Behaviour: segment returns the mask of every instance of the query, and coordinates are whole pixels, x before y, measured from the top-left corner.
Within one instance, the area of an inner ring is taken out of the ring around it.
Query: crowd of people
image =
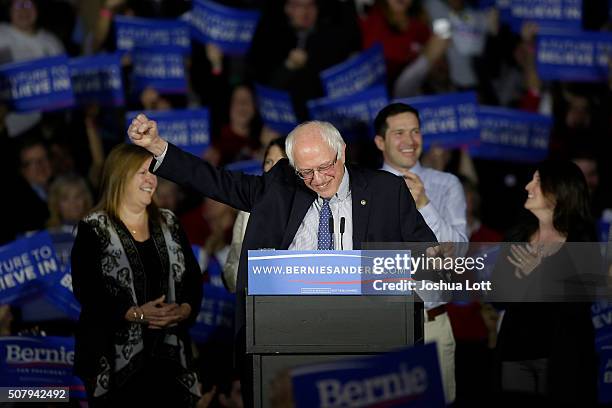
[[[38,230],[65,231],[75,235],[72,265],[74,292],[82,307],[81,323],[25,320],[19,307],[1,306],[1,335],[37,332],[77,336],[76,373],[86,380],[87,391],[102,397],[109,389],[102,379],[109,366],[125,367],[113,393],[102,404],[126,398],[125,390],[172,389],[173,394],[148,394],[153,402],[166,398],[203,405],[241,408],[241,367],[234,367],[234,346],[212,337],[208,344],[195,344],[186,333],[200,309],[202,283],[222,285],[231,293],[244,288],[240,260],[248,242],[273,236],[259,247],[307,248],[304,243],[281,240],[282,235],[246,229],[252,220],[264,230],[273,228],[268,219],[248,212],[256,198],[235,197],[175,174],[172,162],[187,163],[171,146],[160,152],[126,144],[126,111],[160,111],[191,107],[209,108],[211,145],[199,157],[218,168],[247,159],[259,160],[269,180],[292,165],[303,184],[323,198],[316,212],[343,213],[343,163],[352,179],[360,177],[350,166],[390,172],[402,178],[415,206],[409,217],[425,222],[431,230],[406,233],[429,241],[468,242],[520,241],[529,243],[595,241],[597,220],[612,220],[612,165],[607,156],[612,147],[612,69],[607,83],[544,82],[539,76],[535,60],[538,25],[527,21],[516,33],[500,20],[499,11],[468,0],[218,0],[229,7],[260,10],[262,14],[247,54],[226,56],[218,45],[193,42],[185,62],[189,90],[180,94],[166,94],[150,86],[136,94],[130,91],[130,57],[121,59],[126,90],[125,107],[92,105],[50,112],[14,112],[0,100],[0,147],[6,156],[1,162],[5,193],[0,205],[6,216],[0,231],[0,245]],[[307,101],[326,96],[318,74],[379,42],[382,46],[386,68],[387,90],[391,99],[473,90],[480,104],[505,107],[552,116],[548,161],[540,164],[471,158],[468,148],[423,147],[428,134],[420,134],[419,112],[404,103],[388,104],[371,124],[376,134],[366,140],[346,140],[346,150],[336,149],[329,158],[325,149],[308,156],[302,133],[331,132],[319,123],[311,123],[284,142],[287,135],[263,122],[258,108],[255,83],[289,92],[299,123],[308,120]],[[496,307],[481,304],[455,305],[436,300],[426,302],[425,339],[437,342],[447,402],[472,403],[486,388],[528,391],[545,397],[568,390],[557,365],[564,348],[582,347],[592,340],[587,333],[559,342],[555,333],[584,323],[584,310],[558,311],[543,306],[539,313],[552,317],[545,327],[532,318],[534,311],[511,306],[498,333]],[[67,53],[70,57],[116,51],[113,17],[184,18],[192,3],[167,0],[120,0],[74,1],[5,0],[0,25],[0,65]],[[582,27],[594,31],[610,31],[612,24],[607,2],[583,2]],[[594,402],[594,356],[573,364]],[[91,263],[122,246],[128,254],[111,269]],[[532,255],[518,251],[509,256],[513,266],[526,276],[533,271],[520,261]],[[433,30],[431,23],[440,18],[450,22],[449,36]],[[96,289],[109,279],[116,288],[111,299]],[[165,344],[181,344],[179,355],[165,356]],[[562,255],[553,251],[546,262],[563,262]],[[156,176],[158,168],[169,178],[177,177],[178,184]],[[337,177],[338,184],[324,185],[324,176]],[[195,259],[190,246],[197,245],[204,256]],[[195,366],[202,385],[189,379]],[[165,275],[167,264],[173,264],[173,280]],[[155,279],[144,279],[139,271],[148,270]],[[92,255],[101,242],[109,246]],[[133,279],[126,282],[122,264]],[[577,401],[587,401],[586,397],[569,395]],[[556,213],[566,216],[559,225]],[[499,372],[491,367],[500,359]],[[295,234],[307,234],[295,225]],[[520,333],[529,326],[529,337]],[[197,365],[185,365],[193,357]]]

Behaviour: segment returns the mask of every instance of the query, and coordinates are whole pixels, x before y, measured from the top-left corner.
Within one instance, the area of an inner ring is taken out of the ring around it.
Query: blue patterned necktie
[[[333,250],[334,248],[333,238],[330,229],[330,219],[332,216],[331,209],[329,204],[330,198],[323,198],[323,203],[320,212],[319,224],[318,233],[318,243],[317,250]]]

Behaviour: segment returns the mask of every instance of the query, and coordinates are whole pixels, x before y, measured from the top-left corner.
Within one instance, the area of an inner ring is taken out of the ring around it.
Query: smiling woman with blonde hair
[[[87,390],[90,407],[126,405],[192,406],[199,396],[196,374],[190,368],[190,342],[187,330],[195,320],[200,308],[202,294],[201,273],[186,237],[175,215],[168,210],[157,208],[152,199],[157,185],[157,177],[148,171],[152,156],[144,149],[134,145],[122,144],[113,149],[105,164],[102,179],[102,197],[92,212],[80,222],[72,254],[72,270],[74,293],[82,307],[76,336],[75,357],[75,373],[83,379]]]

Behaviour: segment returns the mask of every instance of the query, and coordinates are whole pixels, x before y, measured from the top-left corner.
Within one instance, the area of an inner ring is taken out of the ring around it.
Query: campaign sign
[[[125,51],[130,51],[136,46],[148,47],[167,46],[177,48],[181,53],[186,54],[190,52],[190,30],[189,26],[186,22],[179,20],[142,18],[138,17],[115,16],[114,19],[116,38],[116,46],[118,50]]]
[[[427,344],[375,356],[315,364],[296,368],[290,371],[292,383],[292,394],[296,408],[353,407],[380,407],[427,408],[446,407],[435,343]]]
[[[22,316],[25,321],[39,321],[62,319],[77,320],[80,313],[80,305],[74,296],[72,286],[72,281],[70,260],[71,252],[75,237],[72,232],[72,226],[65,226],[61,228],[48,230],[60,267],[61,278],[57,279],[42,292],[39,297],[30,302],[22,305]]]
[[[433,96],[421,96],[401,99],[397,101],[411,105],[419,111],[420,128],[423,139],[424,148],[427,149],[433,145],[448,148],[460,147],[478,143],[480,130],[477,113],[478,109],[476,96],[475,92],[462,92],[437,95]]]
[[[227,7],[207,0],[194,0],[190,18],[192,29],[192,33],[195,39],[204,44],[211,43],[217,45],[224,53],[234,55],[245,55],[249,48],[261,14],[258,11],[244,10]]]
[[[259,111],[264,124],[282,134],[288,134],[297,124],[297,119],[294,110],[291,98],[288,92],[283,91],[270,88],[256,84],[255,88]]]
[[[611,222],[603,219],[600,219],[597,223],[598,234],[600,243],[601,242],[609,242],[610,240],[610,232]]]
[[[190,330],[190,335],[195,343],[202,344],[214,335],[217,339],[221,337],[226,337],[231,341],[233,334],[233,327],[235,308],[235,295],[231,294],[224,287],[220,287],[212,284],[203,284],[203,296],[200,311],[193,326]]]
[[[133,65],[132,78],[133,90],[138,93],[147,87],[151,87],[162,93],[186,93],[188,87],[185,72],[185,67],[184,56],[177,47],[163,47],[147,48],[135,47],[132,52]]]
[[[0,101],[8,104],[12,111],[49,111],[74,106],[74,101],[67,56],[56,56],[55,57],[45,58],[21,62],[0,65]]]
[[[158,130],[160,134],[169,142],[194,155],[200,156],[210,143],[209,126],[209,113],[207,109],[202,108],[198,109],[187,109],[163,111],[145,111],[144,113],[149,119],[157,122]],[[137,115],[144,112],[136,111],[126,113],[126,122],[128,126]]]
[[[549,30],[540,32],[537,38],[537,50],[536,59],[538,75],[544,80],[576,81],[591,82],[607,82],[609,71],[608,63],[612,50],[612,33],[606,32],[560,31]]]
[[[74,338],[49,336],[41,337],[0,337],[0,386],[5,387],[69,387],[71,398],[85,398],[85,391],[82,382],[73,375],[74,353]]]
[[[225,170],[236,171],[251,175],[261,175],[263,171],[263,166],[261,160],[242,160],[244,161],[239,161],[228,164],[225,166]]]
[[[612,346],[612,302],[600,301],[601,302],[596,302],[591,306],[592,320],[595,331],[595,343],[597,350],[601,350],[605,346]]]
[[[608,404],[612,403],[612,346],[606,346],[599,350],[599,366],[598,389],[598,400],[600,404]]]
[[[324,70],[320,74],[321,81],[328,97],[338,97],[351,95],[375,85],[386,85],[386,67],[383,52],[383,46],[379,43],[376,44],[359,54],[341,63]]]
[[[228,292],[223,283],[222,274],[222,267],[215,256],[208,256],[205,252],[202,247],[194,245],[192,248],[200,265],[204,265],[203,269],[208,273],[210,281],[203,284],[203,296],[200,311],[193,326],[190,328],[190,336],[197,344],[204,344],[210,339],[214,339],[214,341],[223,341],[232,342],[234,333],[233,328],[235,305],[235,295]]]
[[[410,250],[396,251],[360,251],[356,250],[338,251],[320,251],[248,250],[248,295],[359,295],[363,294],[382,295],[404,295],[412,293],[411,265]]]
[[[505,108],[480,106],[478,114],[481,131],[480,142],[474,146],[470,146],[470,152],[473,157],[492,160],[501,160],[519,162],[538,162],[545,159],[548,155],[549,138],[553,119],[547,116]]]
[[[307,105],[311,119],[331,122],[340,132],[346,141],[352,141],[361,137],[373,136],[372,124],[376,115],[382,108],[388,104],[388,97],[387,92],[384,86],[376,86],[366,90],[347,96],[335,98],[327,97],[319,99],[308,101]]]
[[[54,250],[49,234],[45,230],[26,238],[22,238],[4,246],[0,247],[0,304],[15,304],[45,292],[49,286],[61,279],[61,269]]]
[[[541,27],[556,27],[566,29],[580,29],[582,24],[582,0],[511,0],[509,5],[511,18],[509,22],[512,29],[516,32],[520,32],[523,22],[532,22],[536,23]]]
[[[82,106],[94,103],[106,106],[120,106],[124,104],[124,94],[119,53],[109,55],[98,55],[87,57],[74,58],[69,61],[70,76],[72,83],[72,87],[77,104]]]

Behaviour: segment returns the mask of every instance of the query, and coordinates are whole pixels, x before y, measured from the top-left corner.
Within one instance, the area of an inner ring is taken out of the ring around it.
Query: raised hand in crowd
[[[430,65],[437,63],[445,54],[450,44],[450,38],[443,38],[435,34],[433,34],[427,42],[423,50],[423,54],[427,59]]]
[[[96,104],[92,104],[86,108],[85,119],[84,119],[89,148],[92,160],[88,175],[88,178],[92,186],[96,189],[99,187],[105,158],[103,143],[99,132],[98,117],[100,110],[99,106]]]
[[[207,59],[208,59],[211,65],[211,70],[214,75],[220,74],[223,70],[223,51],[216,45],[212,43],[208,43],[205,48],[206,52]]]
[[[308,58],[308,53],[304,49],[298,48],[293,48],[289,53],[285,63],[286,68],[290,70],[297,70],[302,68],[306,65]]]
[[[128,129],[128,135],[131,141],[136,145],[144,148],[156,156],[160,155],[166,150],[167,142],[159,136],[157,125],[155,121],[150,120],[143,114],[139,114],[132,122]]]

